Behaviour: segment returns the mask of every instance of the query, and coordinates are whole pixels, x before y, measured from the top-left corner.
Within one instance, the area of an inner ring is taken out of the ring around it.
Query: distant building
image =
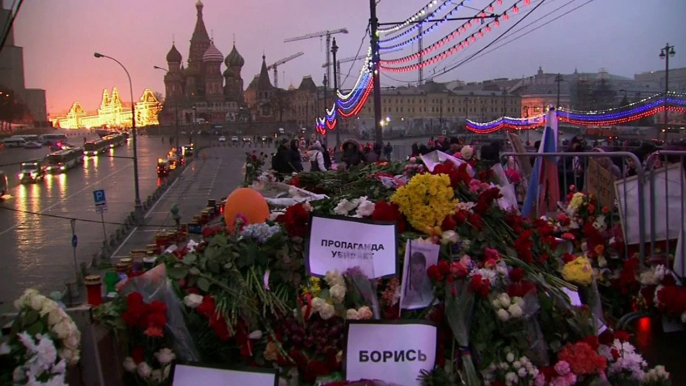
[[[686,92],[686,68],[669,69],[669,90],[671,91]],[[634,80],[638,82],[652,83],[657,85],[662,93],[665,87],[665,73],[664,69],[659,71],[650,71],[634,75]]]
[[[251,115],[252,122],[274,122],[280,120],[284,114],[280,111],[279,104],[283,110],[284,101],[277,100],[285,97],[284,90],[278,89],[273,86],[270,81],[266,63],[266,58],[263,54],[260,74],[255,76],[251,83],[248,86],[244,93],[245,100]]]
[[[164,78],[165,88],[165,106],[160,117],[163,124],[174,124],[176,111],[178,108],[179,124],[190,124],[202,121],[217,124],[248,120],[244,107],[243,84],[241,70],[245,62],[244,58],[239,54],[234,43],[230,54],[225,58],[208,34],[203,18],[204,5],[201,0],[196,2],[196,24],[190,40],[190,47],[187,65],[184,68],[182,55],[173,44],[166,57],[168,71]],[[222,63],[226,66],[225,72],[221,73]]]
[[[23,48],[15,45],[13,28],[8,31],[7,39],[4,46],[0,52],[0,85],[18,94],[19,99],[27,105],[35,125],[43,126],[48,124],[45,90],[41,89],[27,89],[25,86]],[[6,21],[11,19],[11,11],[3,8],[0,3],[0,20]]]
[[[70,129],[85,128],[95,128],[106,127],[127,128],[132,126],[131,103],[121,101],[117,88],[115,87],[110,95],[107,89],[104,90],[100,106],[96,112],[86,112],[79,102],[75,102],[67,114],[63,116],[56,117],[51,120],[54,127]],[[162,109],[162,105],[156,98],[153,92],[149,89],[145,89],[143,94],[135,106],[136,116],[136,126],[141,127],[150,126],[159,124],[158,115]]]

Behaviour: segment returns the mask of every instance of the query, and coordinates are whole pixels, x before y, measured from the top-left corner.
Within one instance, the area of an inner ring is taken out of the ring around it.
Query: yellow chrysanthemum
[[[441,224],[447,215],[454,213],[454,207],[457,201],[454,197],[454,191],[450,184],[450,180],[448,176],[444,174],[435,175],[427,174],[414,175],[407,184],[401,187],[395,192],[391,198],[391,202],[397,204],[400,210],[408,219],[411,225],[417,230],[426,232]]]
[[[589,260],[585,257],[577,257],[576,259],[564,265],[562,271],[562,275],[565,280],[582,285],[591,285],[593,278],[593,269]]]

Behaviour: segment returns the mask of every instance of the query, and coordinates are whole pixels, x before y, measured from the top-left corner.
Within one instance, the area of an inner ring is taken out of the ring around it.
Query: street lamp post
[[[117,63],[125,72],[128,78],[130,89],[130,93],[132,104],[131,108],[132,112],[132,127],[131,132],[133,151],[134,183],[135,194],[134,211],[134,216],[139,224],[144,220],[143,207],[140,198],[140,192],[138,170],[137,145],[136,125],[135,114],[135,100],[133,96],[133,92],[131,76],[125,66],[115,58],[96,52],[93,54],[97,58],[107,58]]]
[[[665,60],[665,82],[664,105],[664,120],[665,146],[667,143],[668,121],[668,103],[669,81],[669,58],[674,56],[675,54],[674,46],[667,43],[665,47],[661,49],[660,58]]]
[[[327,97],[328,79],[326,73],[324,74],[323,83],[324,88],[323,93],[323,103],[324,109],[325,123],[326,125],[326,115]],[[319,135],[321,140],[324,141],[324,136],[320,133]],[[326,128],[327,127],[323,128],[326,129]]]
[[[334,103],[333,108],[335,114],[337,107],[337,102],[338,80],[338,70],[336,65],[334,65],[334,87],[333,91],[334,95],[333,97]],[[333,56],[333,62],[336,63],[337,61],[336,57],[338,49],[335,38],[333,38],[333,43],[331,48],[331,52]],[[337,120],[334,120],[334,126],[333,128],[336,132],[336,147],[340,146],[340,133],[337,126]]]
[[[175,138],[176,138],[175,142],[175,146],[177,154],[180,154],[179,149],[179,126],[178,119],[179,121],[178,106],[178,97],[174,95],[175,109],[175,132],[176,130]],[[154,69],[156,69],[164,71],[169,74],[169,70],[158,66],[154,66]]]
[[[557,84],[557,92],[556,105],[556,109],[559,109],[560,107],[560,84],[563,80],[563,77],[558,73],[555,78],[554,80]]]

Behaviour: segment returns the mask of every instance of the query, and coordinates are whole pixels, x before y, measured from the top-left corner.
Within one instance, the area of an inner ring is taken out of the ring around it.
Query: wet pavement
[[[133,164],[130,158],[114,158],[119,157],[131,157],[131,140],[126,144],[98,157],[85,159],[83,164],[62,174],[47,176],[44,181],[31,184],[17,184],[18,165],[7,165],[35,158],[41,158],[50,152],[47,148],[33,150],[21,149],[3,149],[0,153],[0,164],[10,180],[10,190],[0,203],[0,298],[0,302],[9,303],[27,287],[35,287],[42,291],[64,290],[66,281],[73,280],[75,275],[70,218],[76,218],[75,229],[78,240],[76,251],[76,262],[90,262],[102,245],[104,237],[99,214],[95,212],[92,190],[105,189],[108,209],[104,215],[105,227],[105,231],[108,235],[114,232],[133,208],[134,198]],[[138,137],[138,155],[140,194],[142,201],[154,191],[160,182],[156,174],[157,158],[165,155],[169,148],[168,143],[163,143],[159,137]],[[83,143],[82,136],[77,136],[73,144]]]

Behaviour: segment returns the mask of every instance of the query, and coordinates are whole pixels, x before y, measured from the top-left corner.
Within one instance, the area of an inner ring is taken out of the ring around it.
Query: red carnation
[[[630,335],[628,332],[624,331],[617,331],[615,334],[615,338],[619,340],[621,342],[626,342],[629,340],[630,336]]]
[[[511,281],[516,282],[517,282],[521,281],[524,277],[524,269],[522,268],[513,268],[509,273],[509,277]]]
[[[376,221],[381,221],[396,222],[397,224],[399,234],[400,233],[404,232],[406,228],[405,220],[399,209],[397,205],[392,203],[388,203],[384,201],[380,201],[376,203],[375,208],[371,216],[372,219]]]
[[[222,341],[228,340],[231,336],[225,319],[220,313],[214,312],[209,321],[209,325],[215,332],[218,338]]]
[[[599,338],[595,336],[586,336],[582,341],[586,343],[595,351],[597,351],[599,346]]]

